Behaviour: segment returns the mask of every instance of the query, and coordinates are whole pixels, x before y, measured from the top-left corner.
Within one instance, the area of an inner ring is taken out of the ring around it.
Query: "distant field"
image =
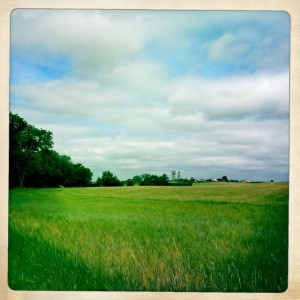
[[[139,187],[93,188],[31,189],[16,189],[10,191],[9,208],[9,286],[16,290],[54,290],[153,291],[244,292],[282,292],[287,288],[288,258],[288,183],[269,183],[253,184],[231,183],[207,183],[196,186],[186,187]]]

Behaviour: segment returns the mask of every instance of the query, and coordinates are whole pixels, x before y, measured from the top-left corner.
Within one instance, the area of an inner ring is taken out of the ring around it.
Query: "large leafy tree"
[[[229,181],[227,176],[223,176],[222,179],[222,181],[228,182]]]
[[[36,154],[32,165],[26,177],[26,182],[25,184],[36,187],[47,187],[45,186],[54,187],[60,185],[62,181],[63,176],[62,175],[60,163],[60,155],[56,151],[52,150],[43,150]]]
[[[90,169],[83,166],[82,164],[78,163],[76,164],[72,164],[71,171],[70,175],[69,173],[69,178],[68,182],[65,183],[66,186],[88,186],[91,182],[91,180],[93,175]]]
[[[22,118],[16,114],[10,113],[10,186],[17,186],[21,187],[25,186],[36,187],[56,187],[60,185],[65,186],[90,186],[93,174],[90,169],[85,167],[81,163],[74,164],[69,156],[65,155],[61,155],[52,149],[53,145],[52,132],[42,129],[38,129],[28,123]]]
[[[17,177],[19,187],[23,187],[25,178],[26,176],[33,167],[33,164],[40,152],[40,151],[52,149],[53,145],[52,133],[49,131],[43,129],[39,129],[29,124],[22,118],[18,115],[10,112],[10,124],[9,128],[10,140],[9,144],[10,158],[10,174],[12,181],[16,181]]]
[[[122,184],[121,182],[112,172],[108,171],[103,171],[101,179],[101,186],[105,186],[109,187],[114,186],[121,186]]]

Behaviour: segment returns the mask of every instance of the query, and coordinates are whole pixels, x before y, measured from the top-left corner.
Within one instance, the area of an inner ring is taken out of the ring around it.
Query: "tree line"
[[[9,119],[9,183],[10,187],[53,187],[64,186],[68,187],[81,186],[90,186],[93,174],[90,169],[79,163],[73,163],[69,156],[60,154],[53,149],[53,136],[52,132],[43,129],[39,129],[27,123],[23,118],[16,114],[10,112]]]
[[[10,187],[76,187],[99,186],[111,187],[114,186],[132,186],[137,185],[142,186],[159,185],[157,186],[178,185],[191,185],[196,180],[192,179],[179,179],[171,182],[166,174],[160,176],[146,173],[141,175],[137,175],[130,179],[123,181],[119,180],[116,175],[109,171],[104,171],[101,177],[97,178],[96,182],[92,182],[93,173],[90,169],[79,163],[73,163],[70,156],[60,154],[53,149],[53,135],[51,131],[37,128],[30,124],[17,114],[9,113],[9,183]]]
[[[169,178],[165,173],[160,176],[146,173],[141,175],[136,175],[131,178],[124,181],[119,180],[116,175],[109,171],[105,171],[102,173],[102,177],[98,177],[95,183],[95,186],[137,186],[135,185],[142,186],[191,186],[196,180],[192,178],[188,179],[181,178],[173,181],[169,180]]]
[[[169,178],[165,173],[161,176],[146,174],[135,176],[131,179],[124,181],[119,180],[116,175],[109,171],[104,171],[101,177],[97,178],[96,182],[92,182],[93,173],[90,169],[79,163],[73,163],[70,156],[60,154],[53,149],[53,135],[51,131],[37,128],[30,124],[17,114],[10,112],[9,115],[9,183],[10,187],[56,187],[61,186],[66,187],[105,186],[120,186],[124,185],[128,186],[139,185],[169,185]]]
[[[98,177],[96,182],[96,186],[131,186],[138,185],[142,186],[153,185],[157,185],[164,186],[169,184],[169,180],[167,175],[165,173],[161,176],[148,174],[136,175],[131,179],[128,179],[124,181],[119,180],[116,175],[115,175],[109,171],[104,171],[102,175],[102,177]]]

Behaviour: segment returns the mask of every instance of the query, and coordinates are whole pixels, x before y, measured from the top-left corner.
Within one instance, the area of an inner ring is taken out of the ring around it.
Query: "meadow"
[[[282,292],[286,290],[288,279],[288,183],[262,183],[258,184],[236,183],[221,183],[217,182],[187,187],[137,187],[34,189],[14,189],[10,191],[9,202],[9,239],[8,282],[10,287],[15,290],[148,291],[213,292]]]

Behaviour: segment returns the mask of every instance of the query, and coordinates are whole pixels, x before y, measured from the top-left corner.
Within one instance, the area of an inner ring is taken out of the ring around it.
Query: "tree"
[[[146,174],[141,175],[142,182],[141,180],[140,185],[144,186],[155,185],[167,185],[169,184],[169,180],[167,175],[165,174],[161,175],[163,176],[151,175],[146,173]]]
[[[223,176],[222,179],[222,181],[228,182],[229,181],[227,177],[228,176]]]
[[[52,150],[43,150],[35,153],[33,161],[31,166],[26,176],[26,186],[35,187],[56,187],[62,184],[63,179],[60,160],[60,155],[56,151]]]
[[[101,177],[97,177],[96,183],[95,181],[96,186],[101,186]]]
[[[134,184],[134,183],[133,179],[128,179],[125,181],[125,185],[128,186],[133,186]]]
[[[33,166],[33,162],[36,157],[38,152],[44,150],[51,150],[53,145],[52,134],[50,131],[39,129],[29,124],[22,118],[16,114],[10,112],[9,119],[10,119],[9,132],[10,139],[9,143],[10,167],[10,178],[14,184],[17,180],[19,186],[23,188],[25,178],[29,171]]]
[[[142,180],[141,176],[140,175],[135,175],[132,179],[133,181],[133,185],[140,185],[140,184]]]
[[[16,114],[10,113],[10,140],[9,144],[10,158],[9,174],[10,178],[10,186],[49,187],[56,187],[60,185],[67,186],[88,186],[91,184],[92,174],[91,170],[78,163],[74,164],[69,156],[61,155],[52,149],[53,145],[52,132],[42,129],[38,129],[28,123],[22,118]]]
[[[191,176],[190,181],[192,184],[196,182],[196,180],[192,177]]]
[[[93,174],[92,174],[91,170],[83,166],[82,164],[78,163],[72,165],[71,174],[71,183],[69,183],[69,186],[81,186],[81,187],[90,185]]]
[[[117,186],[121,186],[122,184],[121,182],[112,172],[108,171],[103,171],[101,181],[101,185],[107,187]]]
[[[141,176],[142,181],[141,179],[140,185],[144,186],[147,185],[154,185],[154,179],[155,181],[154,175],[151,175],[147,173],[143,174]]]
[[[169,184],[169,180],[168,176],[164,173],[163,175],[158,178],[158,181],[159,185],[164,185],[164,186]]]

